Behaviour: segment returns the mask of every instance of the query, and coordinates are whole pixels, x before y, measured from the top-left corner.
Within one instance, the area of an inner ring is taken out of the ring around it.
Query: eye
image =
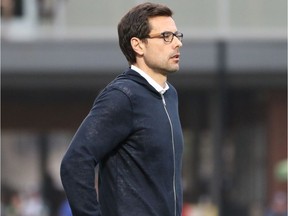
[[[171,32],[163,32],[162,34],[164,38],[170,38],[172,34],[173,36],[173,33]]]
[[[183,38],[183,34],[179,32],[176,32],[175,35],[181,42]]]

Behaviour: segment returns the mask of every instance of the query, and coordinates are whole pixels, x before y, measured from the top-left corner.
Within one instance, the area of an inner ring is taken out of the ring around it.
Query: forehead
[[[169,31],[173,32],[177,31],[177,28],[175,22],[172,17],[164,16],[156,16],[158,17],[153,17],[149,18],[149,22],[151,29],[151,33],[156,33],[165,31]]]

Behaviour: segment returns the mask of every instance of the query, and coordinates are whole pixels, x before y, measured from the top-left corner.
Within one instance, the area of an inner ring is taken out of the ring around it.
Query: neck
[[[160,72],[157,72],[147,67],[144,67],[139,64],[135,63],[136,64],[132,64],[137,67],[147,74],[148,75],[162,87],[164,88],[166,86],[167,76]]]

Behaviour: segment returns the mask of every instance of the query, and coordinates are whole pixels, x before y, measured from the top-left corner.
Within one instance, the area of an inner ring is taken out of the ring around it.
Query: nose
[[[182,40],[181,42],[178,38],[179,44],[180,42],[179,47],[181,47],[183,46]]]
[[[176,47],[182,47],[183,46],[182,42],[179,38],[175,37],[176,40],[173,40],[176,42],[174,42]]]

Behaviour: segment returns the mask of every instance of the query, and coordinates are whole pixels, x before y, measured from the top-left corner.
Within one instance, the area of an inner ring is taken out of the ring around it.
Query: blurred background
[[[287,163],[287,2],[283,0],[178,0],[160,0],[151,2],[164,3],[173,9],[178,30],[184,33],[183,47],[181,53],[181,70],[169,77],[169,81],[177,88],[180,102],[179,107],[185,139],[185,146],[183,166],[184,203],[183,216],[270,216],[273,211],[287,215]],[[143,1],[121,0],[117,1],[95,0],[1,0],[1,185],[1,216],[65,216],[60,213],[65,197],[59,175],[59,165],[73,135],[83,119],[89,111],[95,98],[101,89],[116,76],[127,68],[127,63],[118,46],[117,25],[122,16],[133,6]]]

